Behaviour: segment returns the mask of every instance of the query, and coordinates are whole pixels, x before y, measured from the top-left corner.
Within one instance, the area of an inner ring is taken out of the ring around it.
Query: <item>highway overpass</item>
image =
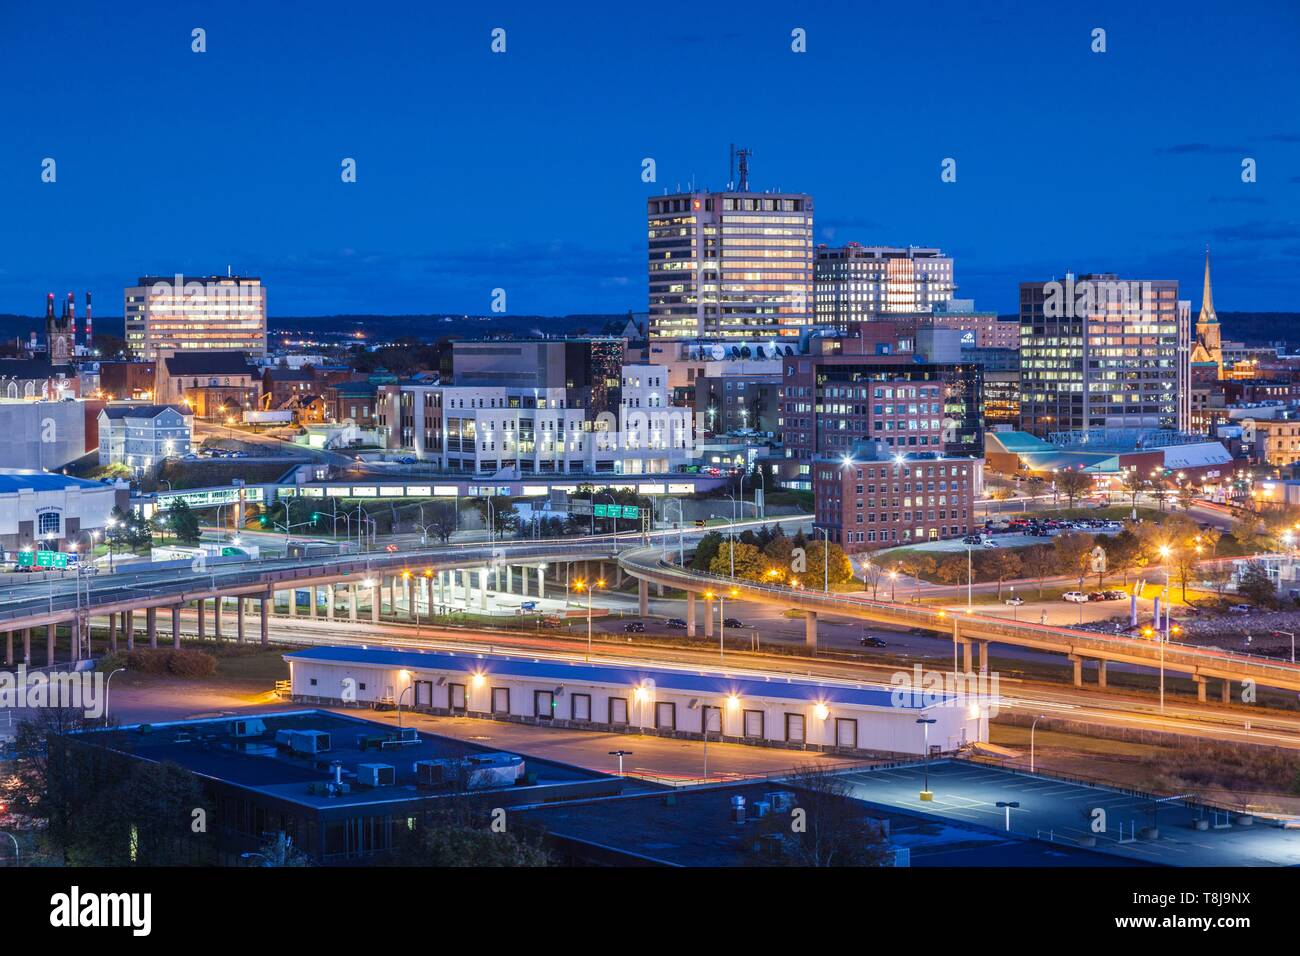
[[[1075,686],[1082,686],[1085,663],[1095,663],[1098,687],[1105,688],[1107,663],[1124,663],[1188,674],[1197,685],[1199,699],[1206,700],[1208,680],[1220,681],[1223,701],[1230,700],[1232,682],[1242,682],[1300,692],[1300,665],[1263,657],[1233,653],[1174,642],[1159,642],[1137,637],[1109,635],[1027,622],[1014,622],[955,609],[929,608],[775,584],[758,583],[686,569],[670,561],[663,547],[642,547],[623,552],[617,560],[627,573],[638,580],[643,617],[646,611],[649,584],[687,591],[686,616],[688,637],[697,633],[697,604],[704,601],[704,638],[714,636],[714,603],[735,599],[776,605],[805,614],[807,646],[815,651],[818,615],[826,614],[898,626],[923,628],[951,636],[954,643],[954,666],[960,649],[965,673],[973,671],[972,654],[980,656],[980,670],[987,670],[988,644],[999,643],[1063,654],[1073,666]]]

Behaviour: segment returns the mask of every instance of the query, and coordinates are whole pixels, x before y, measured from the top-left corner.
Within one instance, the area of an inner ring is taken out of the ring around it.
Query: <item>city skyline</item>
[[[1212,247],[1219,307],[1227,311],[1287,311],[1300,299],[1300,132],[1287,108],[1290,78],[1269,73],[1300,37],[1300,14],[1279,2],[1249,24],[1211,5],[1096,5],[1081,15],[1016,8],[994,15],[939,3],[921,34],[913,21],[855,9],[808,12],[760,2],[743,19],[702,10],[687,28],[648,11],[612,12],[582,4],[560,21],[522,6],[483,13],[406,8],[360,23],[329,3],[310,21],[241,4],[210,11],[146,4],[126,15],[12,12],[2,73],[14,94],[2,109],[11,146],[0,154],[0,197],[12,226],[0,248],[0,312],[37,315],[46,290],[89,289],[107,318],[137,275],[233,271],[265,277],[268,315],[490,313],[494,289],[506,289],[508,314],[616,313],[647,308],[645,203],[677,189],[725,189],[729,144],[751,147],[750,188],[808,193],[815,200],[814,244],[933,245],[953,257],[956,295],[1003,314],[1014,313],[1019,282],[1074,271],[1147,275],[1198,289],[1204,247]],[[872,77],[917,75],[916,91],[874,90]],[[715,115],[714,97],[726,107],[722,120],[673,127],[666,115]],[[192,29],[205,29],[206,52],[191,52]],[[1097,27],[1106,29],[1106,53],[1089,49]],[[1242,160],[1254,159],[1258,181],[1242,182]],[[941,181],[941,163],[956,159],[956,182]],[[497,26],[506,30],[504,54],[489,49]],[[340,165],[355,158],[356,182],[341,181]],[[806,30],[806,53],[791,50],[795,29]],[[56,160],[57,180],[41,182],[46,158]],[[655,182],[642,181],[645,159],[654,159]]]

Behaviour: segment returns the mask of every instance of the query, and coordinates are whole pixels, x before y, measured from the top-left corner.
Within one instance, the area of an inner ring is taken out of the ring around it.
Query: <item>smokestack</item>
[[[73,341],[75,344],[76,328],[75,305],[74,292],[67,292],[67,309],[66,314],[70,324]]]
[[[86,311],[85,334],[85,346],[88,352],[92,348],[93,340],[92,309],[92,298],[91,293],[86,292]]]
[[[54,319],[54,294],[51,292],[47,294],[47,304],[46,317],[47,321]]]

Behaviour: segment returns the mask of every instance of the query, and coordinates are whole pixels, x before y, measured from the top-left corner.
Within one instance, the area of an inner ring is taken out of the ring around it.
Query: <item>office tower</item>
[[[817,246],[814,267],[814,313],[816,324],[846,329],[852,321],[869,321],[879,315],[929,312],[951,299],[955,290],[952,259],[936,248],[868,246],[851,243],[841,247]]]
[[[687,192],[652,198],[647,202],[650,338],[675,339],[795,336],[812,322],[813,266],[813,200],[804,193],[747,192],[743,178],[739,192]]]
[[[1027,282],[1020,285],[1021,353],[1021,429],[1043,437],[1053,432],[1117,429],[1139,430],[1159,428],[1186,430],[1190,425],[1190,306],[1179,300],[1176,280],[1121,280],[1114,274],[1066,275],[1064,281]]]
[[[178,274],[172,277],[141,277],[136,286],[124,290],[125,330],[128,350],[132,357],[150,360],[158,359],[160,352],[184,352],[194,350],[237,351],[252,355],[264,355],[266,351],[266,290],[259,278],[243,276],[188,277]]]

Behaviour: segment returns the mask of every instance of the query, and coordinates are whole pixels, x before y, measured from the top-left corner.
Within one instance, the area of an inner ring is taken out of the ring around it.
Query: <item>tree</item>
[[[1269,574],[1267,568],[1263,563],[1256,561],[1250,561],[1244,567],[1239,577],[1237,589],[1240,594],[1257,604],[1272,604],[1276,595],[1276,586]]]
[[[1087,474],[1080,470],[1067,470],[1057,476],[1056,481],[1057,492],[1066,497],[1069,507],[1073,508],[1075,501],[1093,489],[1094,483],[1092,476]]]
[[[997,596],[1000,601],[1002,595],[1002,586],[1005,580],[1017,578],[1023,571],[1023,562],[1021,558],[1015,551],[998,549],[982,556],[979,565],[980,572],[996,580],[998,587]]]
[[[1038,582],[1038,598],[1042,598],[1043,586],[1046,578],[1058,572],[1060,566],[1056,551],[1050,546],[1036,546],[1025,549],[1022,559],[1023,570],[1031,578]]]
[[[966,558],[954,556],[947,558],[940,562],[936,572],[939,581],[946,584],[953,585],[966,583],[968,576],[968,566]]]
[[[1136,502],[1139,496],[1149,489],[1150,483],[1147,478],[1135,469],[1131,469],[1123,474],[1122,487],[1130,500],[1131,509],[1136,511]]]
[[[1229,532],[1242,551],[1248,554],[1252,554],[1262,551],[1270,550],[1270,538],[1263,523],[1253,516],[1246,516],[1236,523]]]
[[[763,553],[755,545],[737,542],[734,546],[734,571],[736,577],[751,581],[765,581],[765,573],[770,565]],[[708,571],[725,577],[731,575],[733,556],[731,543],[724,543],[711,561]]]
[[[178,541],[190,544],[197,544],[201,538],[201,528],[197,517],[186,501],[182,498],[176,498],[167,512],[166,522],[168,529]]]
[[[542,867],[552,865],[553,861],[541,842],[516,833],[513,829],[496,829],[491,805],[463,797],[446,801],[444,806],[415,818],[414,827],[396,830],[395,845],[391,860],[396,865],[431,867]]]
[[[1227,587],[1233,576],[1231,567],[1226,564],[1211,562],[1205,566],[1202,572],[1202,576],[1213,588],[1217,596],[1222,600]]]
[[[306,867],[316,865],[310,855],[294,847],[292,840],[284,831],[278,831],[274,838],[265,841],[258,851],[244,855],[245,865],[259,867],[279,868],[288,867]]]
[[[830,543],[828,554],[824,542],[816,540],[805,548],[807,581],[815,581],[819,585],[824,582],[832,587],[851,582],[854,576],[851,562],[839,544]]]
[[[1057,563],[1062,573],[1077,575],[1080,586],[1082,586],[1084,578],[1090,569],[1091,553],[1093,546],[1093,538],[1086,534],[1072,532],[1060,535],[1053,540],[1052,548],[1056,553]]]
[[[796,793],[795,810],[800,812],[798,825],[793,824],[794,816],[770,813],[758,821],[757,832],[761,840],[774,848],[775,862],[780,865],[804,867],[865,867],[882,865],[887,857],[886,843],[882,825],[869,816],[866,806],[853,798],[849,784],[842,778],[820,768],[803,767],[785,780]]]
[[[710,531],[703,536],[697,544],[690,563],[690,568],[699,571],[707,571],[721,548],[723,539],[721,533],[714,531]]]
[[[1181,484],[1177,492],[1177,505],[1185,514],[1192,507],[1196,499],[1196,493],[1194,487],[1189,484]]]
[[[861,566],[864,588],[870,591],[873,600],[879,600],[879,587],[885,575],[885,569],[875,561],[867,560]]]
[[[1145,562],[1142,556],[1142,541],[1129,525],[1125,527],[1117,534],[1110,536],[1106,542],[1107,562],[1108,571],[1112,573],[1122,573],[1124,582],[1127,586],[1129,573],[1141,567]]]

